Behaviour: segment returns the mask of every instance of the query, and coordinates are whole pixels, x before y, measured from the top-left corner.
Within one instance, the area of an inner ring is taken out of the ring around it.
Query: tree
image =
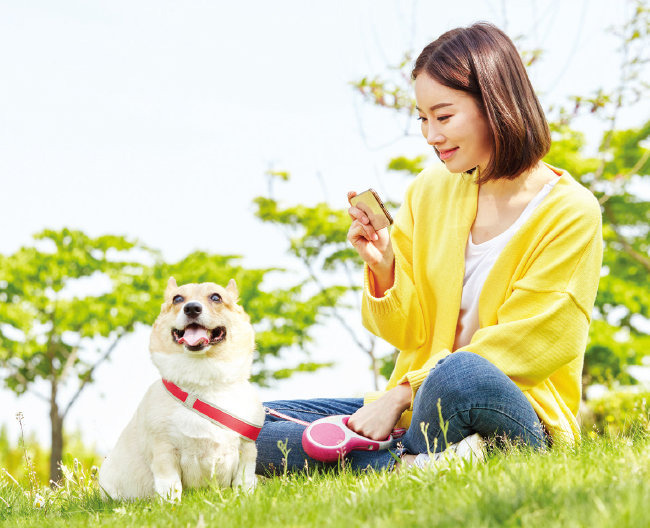
[[[245,269],[238,264],[238,257],[195,252],[174,264],[165,263],[157,252],[118,236],[110,235],[92,238],[79,231],[64,229],[60,231],[46,230],[35,236],[36,246],[22,248],[8,256],[0,255],[0,366],[6,386],[17,394],[33,393],[49,405],[51,426],[50,476],[54,482],[60,478],[59,464],[63,450],[63,428],[65,418],[84,390],[92,383],[97,367],[107,360],[120,341],[139,324],[151,325],[159,312],[165,285],[170,276],[175,276],[180,283],[209,281],[226,284],[231,277],[238,282],[241,301],[257,329],[257,344],[253,380],[260,384],[286,377],[297,371],[313,371],[330,363],[303,362],[291,368],[271,370],[265,360],[295,345],[304,351],[311,338],[308,332],[321,316],[325,302],[320,295],[305,295],[302,283],[287,289],[264,292],[260,285],[268,273],[281,271],[274,269]],[[89,281],[103,290],[97,294],[78,293],[88,291]],[[39,379],[49,386],[48,394],[41,394],[36,386]],[[72,396],[63,402],[64,391],[72,388]]]
[[[354,273],[360,269],[362,262],[355,250],[347,242],[347,233],[350,223],[346,210],[331,208],[325,201],[312,206],[299,205],[295,206],[282,206],[279,201],[270,196],[260,196],[255,198],[254,202],[257,207],[256,216],[265,222],[273,223],[283,230],[289,244],[288,252],[299,261],[306,275],[305,284],[315,289],[327,312],[349,336],[356,348],[369,357],[375,389],[379,389],[380,375],[389,376],[390,370],[386,373],[386,365],[392,369],[393,353],[386,357],[379,357],[376,348],[378,342],[375,336],[367,333],[361,335],[350,323],[349,310],[353,307],[360,313],[357,293],[361,290]],[[272,194],[273,180],[289,181],[291,175],[287,172],[269,171],[269,194]]]
[[[5,372],[5,384],[19,395],[29,390],[50,406],[51,440],[50,475],[55,482],[60,476],[59,464],[63,448],[63,424],[66,416],[83,391],[93,380],[93,373],[110,355],[122,338],[134,329],[135,323],[147,321],[148,292],[130,288],[128,277],[142,273],[143,265],[127,256],[137,245],[119,236],[89,237],[78,231],[64,229],[60,231],[46,230],[36,235],[37,247],[23,247],[10,256],[0,256],[0,350],[0,365]],[[100,281],[107,278],[114,284],[110,290],[91,296],[77,297],[71,289],[74,281],[83,279]],[[59,400],[62,387],[73,378],[76,386],[72,396],[64,403]],[[49,383],[49,395],[41,394],[34,386],[38,379]]]
[[[590,338],[585,357],[583,380],[585,385],[594,382],[610,385],[617,383],[635,383],[635,379],[628,373],[627,366],[640,364],[650,349],[647,320],[649,316],[650,296],[647,286],[647,280],[650,269],[648,226],[650,219],[650,203],[637,197],[632,188],[632,182],[650,184],[650,149],[644,149],[638,144],[650,136],[650,121],[639,129],[613,131],[611,135],[611,161],[604,162],[595,158],[586,158],[581,155],[584,141],[581,135],[564,127],[555,130],[557,137],[546,161],[568,169],[599,198],[603,212],[603,228],[604,248],[603,269],[590,330]],[[608,138],[606,133],[600,148]]]
[[[558,108],[553,125],[554,143],[548,160],[570,169],[598,197],[603,213],[604,260],[601,278],[585,361],[584,383],[636,383],[626,367],[641,363],[644,357],[650,354],[649,314],[650,300],[647,283],[650,272],[650,230],[650,202],[639,197],[635,189],[650,188],[650,120],[636,129],[622,130],[618,127],[620,111],[648,98],[650,87],[647,77],[647,66],[650,61],[650,9],[646,1],[635,0],[630,18],[612,31],[620,40],[619,52],[622,58],[618,84],[610,92],[600,89],[590,96],[573,96],[571,109]],[[570,123],[583,112],[596,115],[606,126],[595,158],[586,158],[583,153],[584,141],[582,136],[569,128]]]

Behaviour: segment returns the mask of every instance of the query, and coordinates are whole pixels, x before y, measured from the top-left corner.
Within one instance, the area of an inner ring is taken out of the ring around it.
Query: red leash
[[[186,392],[170,381],[162,379],[163,384],[169,393],[183,404],[187,408],[195,412],[215,424],[227,428],[236,432],[248,440],[255,441],[259,435],[262,426],[254,424],[237,417],[214,405],[200,399],[194,394]]]

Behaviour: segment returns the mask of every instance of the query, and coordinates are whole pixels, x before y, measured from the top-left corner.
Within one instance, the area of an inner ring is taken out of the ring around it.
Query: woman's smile
[[[445,161],[449,159],[457,151],[459,147],[454,147],[456,148],[448,149],[435,149],[438,151],[439,157],[442,161]]]

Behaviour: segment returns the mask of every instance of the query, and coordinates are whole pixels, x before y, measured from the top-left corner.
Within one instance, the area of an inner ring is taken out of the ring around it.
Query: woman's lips
[[[448,159],[457,151],[459,147],[457,147],[452,149],[446,150],[440,150],[439,152],[439,156],[442,161],[444,161]]]

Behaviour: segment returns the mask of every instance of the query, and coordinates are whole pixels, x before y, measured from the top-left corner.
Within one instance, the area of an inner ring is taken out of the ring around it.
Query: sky
[[[214,253],[242,255],[244,266],[282,266],[299,273],[299,266],[287,256],[284,234],[254,218],[253,197],[268,193],[267,169],[288,170],[292,181],[273,186],[274,196],[286,204],[326,202],[345,209],[347,191],[375,187],[384,198],[400,201],[408,179],[385,171],[387,160],[396,155],[434,154],[419,135],[415,120],[366,105],[349,83],[364,76],[388,76],[407,50],[417,51],[444,31],[481,20],[493,21],[524,47],[546,50],[530,77],[545,107],[617,83],[617,42],[604,30],[623,21],[631,6],[624,1],[473,1],[441,2],[372,0],[315,2],[293,1],[252,1],[232,2],[187,0],[38,1],[0,0],[0,71],[0,173],[2,192],[0,253],[8,254],[31,242],[32,235],[45,228],[75,227],[95,236],[107,233],[125,235],[158,249],[172,262],[199,248]],[[142,328],[123,341],[72,410],[66,423],[104,454],[112,446],[147,388],[158,376],[148,357],[148,328]],[[367,361],[339,328],[331,324],[314,331],[313,359],[337,362],[334,368],[292,378],[260,392],[265,399],[325,396],[359,396],[373,387]],[[0,388],[1,420],[16,435],[15,412],[23,411],[26,429],[45,441],[49,438],[48,408],[34,396],[17,397]],[[639,126],[650,109],[647,104],[622,112],[621,126]],[[600,124],[587,118],[577,122],[595,146]],[[350,322],[362,334],[359,314],[351,313]],[[289,364],[296,358],[290,354],[278,363]]]

